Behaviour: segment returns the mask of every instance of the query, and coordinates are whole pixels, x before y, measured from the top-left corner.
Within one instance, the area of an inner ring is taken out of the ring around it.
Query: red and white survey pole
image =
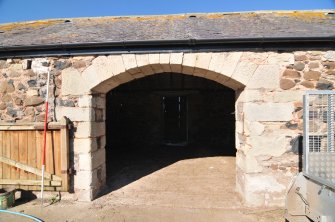
[[[42,170],[41,187],[41,204],[43,207],[43,202],[44,184],[44,177],[45,169],[46,145],[47,126],[48,124],[48,105],[49,89],[50,75],[50,71],[48,71],[47,76],[47,86],[45,100],[45,113],[44,130],[43,140],[42,157]]]

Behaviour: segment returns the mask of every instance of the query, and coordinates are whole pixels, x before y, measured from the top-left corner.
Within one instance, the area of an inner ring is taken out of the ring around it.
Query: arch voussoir
[[[141,54],[124,54],[120,55],[104,56],[99,57],[92,61],[92,65],[85,70],[82,75],[85,80],[89,83],[89,88],[96,91],[105,92],[114,88],[121,84],[150,75],[166,72],[172,72],[201,77],[217,82],[233,89],[238,89],[243,88],[256,69],[257,65],[247,61],[240,61],[242,53],[237,52],[227,53],[184,53],[163,53]]]

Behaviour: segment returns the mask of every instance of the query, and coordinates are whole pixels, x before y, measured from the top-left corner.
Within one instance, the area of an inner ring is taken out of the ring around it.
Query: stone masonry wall
[[[175,72],[198,76],[213,80],[232,88],[236,91],[236,103],[235,113],[236,117],[237,179],[237,188],[247,205],[268,206],[283,205],[286,188],[293,175],[299,170],[299,159],[298,154],[299,137],[302,132],[302,96],[305,90],[316,89],[332,89],[335,81],[335,51],[309,51],[307,52],[235,52],[213,53],[169,53],[132,55],[88,56],[76,57],[17,59],[0,60],[0,122],[34,122],[43,121],[45,113],[43,102],[46,90],[46,74],[49,69],[51,73],[50,101],[50,121],[56,121],[62,116],[67,116],[73,123],[74,127],[71,139],[71,158],[77,172],[74,178],[73,188],[79,199],[87,200],[94,199],[105,183],[105,96],[106,92],[123,83],[152,74],[162,72]]]
[[[280,66],[280,73],[277,86],[273,85],[275,81],[267,82],[266,78],[259,78],[259,82],[255,85],[249,82],[244,90],[238,94],[238,98],[236,103],[237,121],[236,133],[237,156],[237,187],[239,191],[244,197],[246,202],[250,205],[268,205],[266,206],[276,205],[283,206],[286,189],[293,175],[301,170],[301,157],[299,163],[299,150],[302,146],[303,118],[303,107],[302,98],[305,90],[332,90],[334,85],[335,57],[334,51],[323,52],[319,51],[313,51],[309,52],[303,52],[283,53],[267,57],[267,63],[275,63]],[[276,70],[270,70],[269,74],[274,73]]]

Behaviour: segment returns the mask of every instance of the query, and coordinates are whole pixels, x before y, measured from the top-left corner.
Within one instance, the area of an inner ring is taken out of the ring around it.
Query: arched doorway
[[[209,196],[213,197],[224,191],[221,181],[227,166],[234,174],[235,164],[235,91],[216,82],[199,77],[175,73],[163,73],[149,76],[120,85],[106,94],[106,160],[107,184],[116,197],[120,192],[127,193],[120,199],[135,195],[141,196],[136,201],[154,202],[160,199],[163,204],[170,202],[172,197],[183,197],[184,204],[192,204],[192,199],[196,198],[199,206],[208,198],[207,203],[217,205],[219,200],[214,198],[215,203],[211,203]],[[235,178],[232,174],[231,187],[235,187]]]

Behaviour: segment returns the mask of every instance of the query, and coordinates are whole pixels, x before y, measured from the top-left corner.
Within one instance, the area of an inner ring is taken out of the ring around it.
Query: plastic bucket
[[[4,210],[13,206],[15,202],[15,192],[14,190],[8,191],[1,189],[0,190],[0,209],[3,210]]]

